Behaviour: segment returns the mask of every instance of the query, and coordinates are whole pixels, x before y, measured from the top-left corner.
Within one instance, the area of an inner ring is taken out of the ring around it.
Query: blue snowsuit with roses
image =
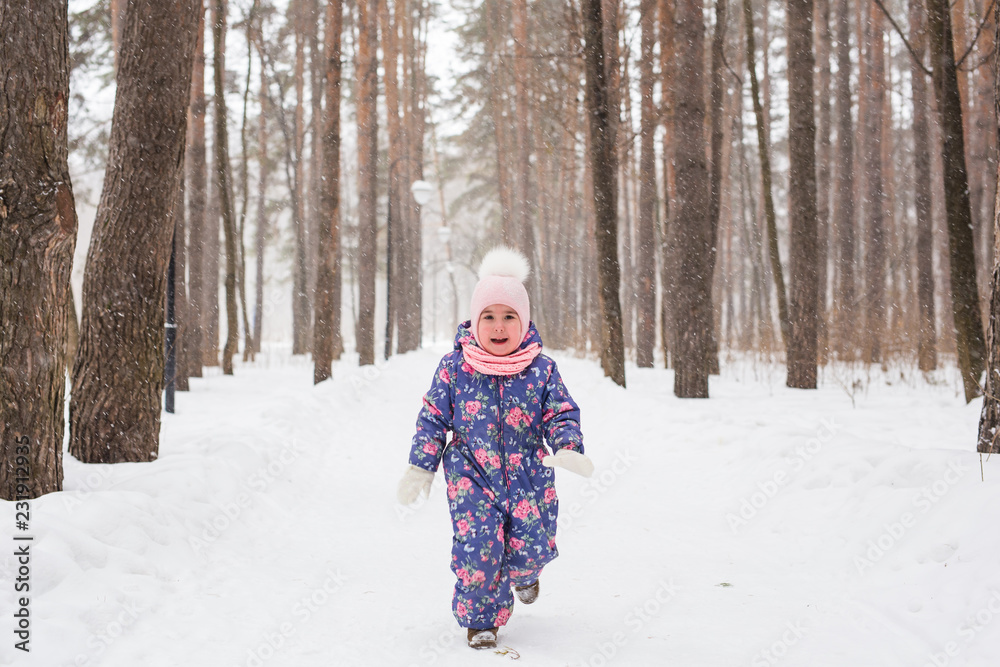
[[[558,508],[553,469],[540,464],[549,453],[545,443],[554,451],[567,448],[583,453],[579,408],[570,396],[552,359],[540,353],[523,372],[509,376],[478,373],[463,358],[462,343],[475,344],[468,320],[458,327],[454,350],[442,358],[418,416],[409,463],[432,472],[443,462],[454,535],[451,566],[457,577],[452,608],[460,626],[474,629],[505,625],[513,607],[512,585],[527,585],[536,580],[543,566],[558,555],[555,543]],[[519,349],[542,340],[532,323]],[[447,432],[453,432],[450,442],[446,442]]]

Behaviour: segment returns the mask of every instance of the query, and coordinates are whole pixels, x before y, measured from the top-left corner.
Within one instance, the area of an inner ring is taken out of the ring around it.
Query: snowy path
[[[672,397],[670,372],[629,368],[629,390],[612,386],[593,362],[555,355],[571,392],[581,405],[587,448],[598,469],[590,481],[560,471],[560,556],[543,574],[541,599],[531,607],[518,606],[499,640],[520,652],[520,665],[851,666],[996,665],[1000,659],[1000,461],[987,462],[985,484],[973,448],[979,404],[964,406],[952,383],[873,379],[851,399],[832,373],[818,392],[788,391],[780,368],[729,367],[713,381],[710,401],[681,401]],[[442,484],[418,510],[403,510],[392,502],[418,407],[441,350],[399,356],[382,369],[360,369],[345,360],[335,368],[335,381],[313,388],[308,362],[273,355],[228,377],[193,379],[191,393],[178,396],[178,415],[165,417],[159,462],[144,465],[86,466],[66,457],[66,492],[35,501],[31,660],[14,651],[9,636],[0,647],[0,664],[154,666],[479,665],[512,657],[472,652],[451,616],[450,528]],[[10,582],[14,560],[0,559],[0,579]],[[13,608],[12,585],[0,590],[4,610]],[[3,526],[13,525],[12,506],[3,502]]]

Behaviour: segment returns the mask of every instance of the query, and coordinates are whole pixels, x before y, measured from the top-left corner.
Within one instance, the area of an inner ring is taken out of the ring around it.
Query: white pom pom
[[[530,265],[525,256],[516,250],[503,246],[499,246],[488,252],[481,262],[478,273],[480,279],[490,276],[506,276],[513,277],[522,283],[527,279],[530,272]]]

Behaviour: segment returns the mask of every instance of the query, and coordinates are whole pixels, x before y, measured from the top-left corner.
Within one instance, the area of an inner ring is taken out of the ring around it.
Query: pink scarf
[[[506,376],[518,374],[530,365],[541,350],[541,345],[536,342],[517,352],[502,357],[494,355],[479,347],[469,343],[462,343],[463,354],[465,359],[475,370],[488,375],[502,375]]]

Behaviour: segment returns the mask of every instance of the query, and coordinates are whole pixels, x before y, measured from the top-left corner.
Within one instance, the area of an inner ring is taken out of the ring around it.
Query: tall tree
[[[359,238],[357,259],[359,290],[359,311],[356,340],[361,365],[372,365],[375,360],[375,327],[377,248],[376,194],[377,178],[377,130],[378,49],[377,10],[379,0],[358,0],[357,66],[358,88],[357,115],[358,141],[358,183],[359,197],[358,210]]]
[[[814,90],[813,15],[812,0],[787,0],[787,41],[789,92],[789,163],[790,274],[789,333],[787,353],[787,386],[794,388],[816,388],[817,364],[818,284],[815,144]]]
[[[421,287],[423,246],[419,206],[409,192],[412,182],[423,179],[423,161],[428,78],[426,72],[428,17],[426,0],[417,0],[406,3],[399,2],[396,6],[408,8],[400,25],[403,38],[403,71],[408,81],[403,120],[407,152],[410,157],[403,172],[407,177],[403,184],[405,193],[401,198],[404,203],[403,250],[400,264],[401,296],[407,308],[403,309],[399,321],[400,340],[398,349],[403,353],[419,349],[422,339],[423,292]]]
[[[305,49],[308,33],[308,9],[304,0],[293,0],[289,6],[294,32],[295,48],[294,80],[296,99],[294,122],[294,153],[293,157],[294,189],[293,201],[294,249],[292,313],[293,354],[306,354],[309,350],[309,308],[307,256],[308,232],[305,191],[306,163],[304,155],[305,124]]]
[[[723,124],[725,96],[724,75],[725,54],[724,50],[726,29],[727,5],[726,0],[715,0],[715,22],[711,50],[710,107],[711,120],[710,145],[711,166],[710,173],[710,190],[708,220],[709,225],[710,243],[707,265],[707,273],[711,281],[715,271],[717,257],[718,233],[723,187]],[[709,337],[709,356],[708,360],[710,373],[719,374],[718,341],[713,317],[708,333]]]
[[[183,161],[187,100],[190,88],[199,8],[198,0],[135,0],[127,6],[108,164],[85,271],[80,345],[74,367],[70,412],[70,452],[84,462],[148,461],[157,458],[160,416],[160,397],[163,386],[164,292],[173,228],[171,210],[175,202]]]
[[[598,254],[598,273],[603,320],[602,327],[602,364],[605,374],[621,386],[625,387],[624,344],[622,330],[619,291],[620,272],[617,254],[617,203],[615,178],[618,170],[610,119],[611,107],[609,101],[608,80],[605,63],[604,33],[601,0],[584,0],[582,7],[584,40],[585,80],[585,102],[589,118],[590,143],[589,150],[596,224],[596,239]]]
[[[641,48],[639,61],[640,73],[641,110],[640,129],[641,136],[639,177],[640,181],[639,208],[636,251],[637,313],[636,340],[636,360],[639,367],[652,367],[656,333],[656,270],[655,237],[657,194],[655,156],[655,136],[658,119],[653,97],[654,88],[653,53],[656,37],[656,0],[642,0],[640,7]]]
[[[675,26],[677,43],[681,45],[677,53],[672,95],[674,113],[677,211],[669,245],[674,256],[672,278],[675,290],[674,343],[675,395],[684,398],[708,398],[708,357],[710,346],[709,331],[712,326],[711,279],[708,268],[711,233],[708,217],[710,206],[710,179],[706,161],[704,129],[705,125],[704,26],[701,0],[679,0],[675,5]]]
[[[746,45],[747,66],[751,85],[751,94],[756,122],[758,151],[761,173],[761,184],[768,241],[768,252],[771,270],[776,289],[780,326],[783,340],[787,350],[789,343],[790,329],[786,290],[778,246],[776,218],[772,189],[772,178],[767,135],[768,117],[762,104],[756,70],[756,55],[754,34],[752,0],[743,0],[743,9]]]
[[[1000,248],[993,247],[993,262],[989,313],[987,323],[987,349],[988,357],[986,365],[985,394],[979,425],[977,450],[981,453],[1000,453],[1000,383]],[[1000,51],[995,62],[996,66],[994,82],[994,100],[997,137],[1000,137]],[[995,244],[1000,237],[1000,207],[995,207],[993,220]],[[996,43],[1000,45],[1000,17],[995,15],[995,31]],[[1000,193],[1000,163],[997,165],[997,188]],[[1000,6],[996,11],[1000,15]]]
[[[213,26],[214,140],[216,178],[220,196],[219,203],[223,226],[225,246],[225,288],[227,332],[222,357],[223,374],[233,375],[233,356],[237,353],[239,333],[237,305],[236,267],[237,259],[237,240],[230,161],[228,148],[227,109],[225,98],[225,37],[227,25],[227,0],[214,0],[213,11]]]
[[[912,131],[913,135],[914,190],[916,221],[916,259],[918,318],[918,366],[923,371],[935,370],[937,364],[936,341],[936,323],[934,295],[933,240],[930,134],[928,114],[927,83],[922,66],[926,47],[926,21],[923,3],[918,0],[909,0],[910,39],[915,58],[911,60],[911,83],[913,107]]]
[[[379,6],[380,35],[382,42],[385,101],[389,144],[388,148],[387,227],[387,258],[386,262],[387,282],[387,312],[385,342],[385,359],[391,355],[397,318],[402,319],[408,308],[396,306],[404,303],[401,297],[403,293],[402,259],[406,251],[403,239],[405,211],[403,207],[404,197],[408,195],[405,176],[410,158],[406,149],[400,113],[399,81],[398,77],[399,49],[399,23],[405,9],[405,2],[395,3],[396,15],[392,15],[390,3],[386,2]]]
[[[817,72],[815,89],[817,93],[816,196],[817,226],[817,346],[819,363],[825,364],[828,358],[829,348],[828,316],[826,312],[829,268],[830,200],[832,153],[831,130],[832,119],[831,88],[832,79],[831,62],[832,33],[831,28],[831,0],[817,0],[815,10],[816,25],[814,32],[816,47]]]
[[[836,287],[834,294],[834,312],[836,316],[836,347],[841,358],[854,358],[853,332],[856,326],[854,311],[855,292],[854,261],[855,246],[854,241],[854,135],[852,115],[850,27],[849,0],[838,0],[836,57],[837,61],[836,90],[836,110],[837,138],[835,151],[837,168],[833,206],[833,224],[837,240]]]
[[[269,108],[267,89],[268,84],[266,72],[262,59],[259,73],[260,79],[258,97],[260,112],[258,118],[257,138],[259,162],[258,166],[256,226],[255,237],[255,299],[253,323],[253,350],[255,354],[261,351],[264,303],[263,304],[264,282],[265,245],[267,233],[267,189],[270,170],[270,161],[268,155],[269,137],[267,120]]]
[[[864,22],[865,60],[867,75],[860,90],[867,95],[867,104],[863,124],[863,149],[865,194],[863,202],[866,235],[864,256],[865,278],[864,302],[865,306],[864,330],[862,336],[862,358],[865,363],[879,363],[883,361],[882,342],[886,326],[885,283],[886,279],[887,248],[882,145],[885,99],[885,65],[883,19],[882,14],[873,1],[865,2],[867,18]]]
[[[70,278],[77,228],[74,196],[68,168],[67,107],[69,96],[68,14],[66,2],[52,0],[27,3],[1,0],[0,9],[0,100],[0,202],[0,498],[7,500],[33,498],[62,489],[63,402],[65,391],[65,361],[71,291]]]
[[[189,296],[183,344],[187,351],[187,372],[190,377],[202,377],[202,370],[205,344],[204,327],[207,307],[204,265],[206,227],[207,183],[206,139],[206,115],[205,77],[204,9],[198,1],[199,11],[196,50],[194,59],[188,116],[187,147],[185,155],[188,204],[187,224],[189,239],[188,261],[189,283]]]
[[[332,362],[336,353],[335,339],[339,338],[341,295],[338,271],[340,260],[340,123],[342,0],[328,0],[325,27],[325,95],[326,101],[323,123],[323,171],[318,242],[318,255],[317,288],[315,300],[314,349],[314,383],[318,383],[332,376]]]
[[[955,329],[959,368],[962,374],[966,400],[970,401],[980,393],[979,381],[985,366],[985,346],[978,298],[970,200],[965,158],[962,106],[958,85],[948,0],[927,0],[928,31],[934,86],[942,137],[942,154],[944,177],[944,199],[948,231],[953,320]]]

